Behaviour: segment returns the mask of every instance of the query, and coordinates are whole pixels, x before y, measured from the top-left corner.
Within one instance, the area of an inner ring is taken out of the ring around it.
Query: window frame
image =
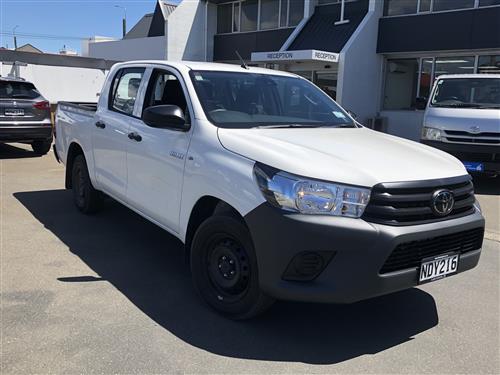
[[[138,118],[138,117],[134,115],[136,104],[142,99],[139,97],[135,99],[134,106],[134,110],[130,114],[126,112],[120,110],[114,107],[113,104],[116,93],[118,89],[119,83],[125,71],[130,72],[137,72],[142,73],[141,81],[139,86],[138,95],[140,92],[140,88],[144,81],[146,74],[146,67],[135,67],[124,67],[119,69],[115,74],[113,78],[108,96],[108,110],[117,113],[124,115],[129,117]]]
[[[436,60],[443,58],[473,57],[474,61],[474,70],[471,74],[479,74],[479,58],[486,56],[500,56],[500,50],[486,51],[488,52],[467,54],[467,51],[444,54],[409,54],[407,55],[397,54],[385,56],[383,66],[383,71],[380,91],[381,95],[379,101],[379,107],[381,112],[406,112],[413,111],[422,112],[426,110],[416,108],[410,109],[384,109],[386,87],[387,71],[388,62],[393,60],[412,59],[418,60],[419,71],[418,72],[416,96],[415,100],[421,96],[420,78],[422,73],[422,68],[424,60],[432,60],[429,98],[432,93],[433,87],[436,80],[439,76],[435,76],[436,66]],[[489,73],[481,73],[485,75]]]
[[[266,29],[261,29],[260,25],[261,11],[261,0],[257,0],[257,10],[256,29],[248,31],[242,31],[242,5],[246,0],[238,0],[236,1],[230,1],[218,4],[217,6],[232,4],[231,21],[232,27],[230,32],[224,32],[220,33],[218,32],[214,35],[225,35],[245,33],[250,33],[264,31],[270,31],[291,28],[295,28],[299,25],[300,21],[295,25],[290,25],[290,1],[298,1],[296,0],[283,0],[286,4],[286,22],[284,26],[281,26],[281,15],[282,1],[278,0],[278,27],[274,28]],[[235,22],[234,14],[235,4],[239,4],[239,10],[238,14],[239,20],[238,24],[240,29],[236,31],[234,26]],[[304,2],[303,14],[301,20],[305,18],[305,0],[300,0]],[[216,29],[218,29],[218,19],[216,22]],[[346,0],[347,2],[356,0]]]
[[[383,14],[381,18],[404,17],[419,15],[434,13],[456,12],[461,11],[486,8],[495,7],[499,7],[500,4],[488,5],[480,5],[480,0],[474,0],[473,6],[471,7],[453,9],[445,10],[434,10],[434,6],[435,0],[430,0],[430,6],[429,10],[420,11],[420,5],[423,0],[417,0],[417,4],[416,13],[412,13],[395,15],[385,15],[385,3],[390,0],[384,0],[384,7]],[[345,0],[348,1],[350,0]]]
[[[148,81],[146,86],[142,100],[141,106],[140,117],[138,117],[144,125],[149,127],[143,120],[143,113],[146,108],[147,99],[151,97],[147,94],[149,94],[151,90],[156,72],[162,72],[176,77],[180,84],[183,91],[186,102],[186,110],[184,114],[186,120],[186,124],[192,125],[192,120],[194,117],[194,112],[189,93],[186,84],[182,75],[176,68],[170,66],[156,65],[152,65],[147,68],[145,75]],[[191,130],[192,126],[189,129],[184,132],[188,132]],[[168,129],[164,130],[170,130],[177,131],[179,130]]]

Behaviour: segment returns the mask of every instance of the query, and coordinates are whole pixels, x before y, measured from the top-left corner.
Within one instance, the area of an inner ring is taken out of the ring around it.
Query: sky
[[[121,38],[122,32],[122,19],[125,11],[114,6],[118,5],[126,8],[128,31],[143,15],[153,12],[157,1],[153,0],[0,0],[0,46],[12,48],[14,44],[12,34],[14,26],[19,25],[16,29],[18,47],[28,42],[45,52],[57,53],[63,46],[81,52],[81,38],[97,35]],[[30,34],[30,36],[22,36],[22,34]]]

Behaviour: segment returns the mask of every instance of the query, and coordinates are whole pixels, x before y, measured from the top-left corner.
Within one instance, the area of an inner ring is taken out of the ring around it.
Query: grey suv
[[[34,152],[40,155],[46,154],[50,149],[52,143],[53,131],[51,120],[50,104],[39,92],[36,88],[33,83],[17,78],[10,78],[0,77],[0,142],[15,142],[30,143]]]

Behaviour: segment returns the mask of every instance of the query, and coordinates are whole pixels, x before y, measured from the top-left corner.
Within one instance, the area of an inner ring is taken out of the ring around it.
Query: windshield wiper
[[[283,128],[316,128],[324,126],[325,125],[319,124],[315,125],[311,124],[275,124],[273,125],[264,125],[255,127],[255,128],[260,129],[264,129]]]
[[[471,103],[456,103],[444,104],[434,103],[436,104],[431,104],[436,107],[453,108],[480,108],[481,106],[482,105]]]
[[[266,125],[258,126],[255,128],[261,129],[265,129],[265,128],[269,129],[278,128],[325,128],[329,127],[334,128],[355,128],[356,126],[351,123],[331,124],[319,123],[321,124],[299,124],[294,123],[290,124],[282,124]]]

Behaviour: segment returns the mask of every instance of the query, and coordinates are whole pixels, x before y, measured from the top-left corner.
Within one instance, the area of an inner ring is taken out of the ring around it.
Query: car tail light
[[[50,103],[47,101],[41,101],[33,104],[33,107],[40,110],[49,110],[50,108]]]

